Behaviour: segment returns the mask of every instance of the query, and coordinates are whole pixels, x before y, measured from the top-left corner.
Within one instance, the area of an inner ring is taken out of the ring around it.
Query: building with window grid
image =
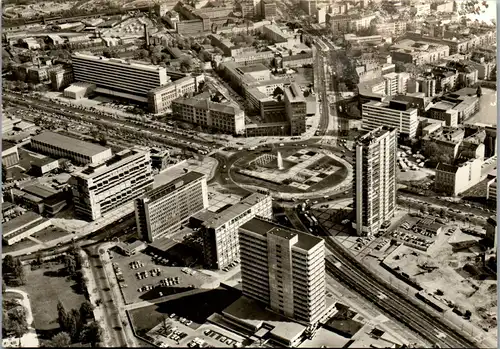
[[[99,218],[104,214],[125,204],[144,194],[152,187],[154,181],[149,150],[137,147],[132,149],[123,150],[107,160],[98,164],[91,164],[80,171],[72,174],[70,182],[75,210],[77,214],[91,220],[95,220]]]
[[[202,232],[205,264],[208,268],[221,269],[238,260],[240,256],[239,249],[238,228],[245,223],[257,216],[272,219],[272,200],[270,196],[258,193],[253,193],[241,199],[241,201],[216,213],[206,211],[194,216],[192,221],[200,227]]]
[[[143,195],[142,197],[135,199],[135,211],[138,234],[140,239],[149,242],[164,236],[168,236],[178,231],[183,223],[187,221],[192,215],[208,207],[208,197],[206,176],[200,173],[192,171],[161,186]]]
[[[47,131],[35,136],[31,138],[30,146],[35,150],[50,156],[58,158],[66,158],[79,164],[95,164],[110,158],[113,155],[111,149],[92,143],[69,137],[53,132]]]
[[[275,312],[303,323],[312,324],[317,323],[324,313],[326,305],[325,300],[325,261],[324,240],[320,238],[298,231],[280,226],[269,221],[259,218],[254,218],[241,226],[239,232],[241,263],[242,289],[244,295],[262,302]]]
[[[356,213],[353,225],[359,235],[371,235],[377,232],[380,228],[384,221],[393,218],[396,206],[396,159],[397,143],[396,138],[397,132],[396,128],[384,126],[377,128],[358,138],[355,144],[355,156],[356,162],[353,177],[354,208]]]
[[[107,58],[79,53],[75,53],[72,57],[74,80],[78,82],[92,83],[96,85],[96,92],[124,98],[127,98],[141,102],[148,102],[148,92],[153,89],[167,84],[170,80],[167,74],[166,68],[155,65],[147,65],[114,58]]]
[[[415,138],[418,127],[418,109],[411,106],[411,103],[405,101],[393,100],[388,103],[373,101],[366,103],[362,105],[362,128],[365,130],[370,131],[382,126],[389,126],[397,128],[398,132],[411,138]]]

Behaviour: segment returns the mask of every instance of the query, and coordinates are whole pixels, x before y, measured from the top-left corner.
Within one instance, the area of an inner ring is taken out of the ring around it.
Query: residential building
[[[262,0],[261,3],[261,17],[264,19],[272,19],[277,16],[277,11],[276,2],[273,0]]]
[[[144,194],[140,197],[134,200],[135,212],[138,235],[140,239],[150,243],[161,237],[170,236],[180,230],[181,226],[194,214],[208,207],[208,197],[206,176],[200,173],[192,171]]]
[[[355,147],[355,156],[356,162],[353,177],[353,184],[355,219],[353,226],[359,235],[370,236],[376,233],[384,222],[394,216],[396,205],[396,172],[397,128],[393,127],[382,126],[374,129],[356,140]]]
[[[418,110],[412,107],[410,102],[399,100],[391,100],[389,103],[373,101],[371,101],[362,105],[362,124],[363,129],[370,131],[382,126],[388,126],[395,127],[398,131],[399,134],[405,135],[411,138],[415,138],[418,127]]]
[[[369,28],[372,20],[376,18],[376,16],[371,14],[361,15],[346,15],[342,14],[340,15],[336,15],[330,16],[330,23],[333,33],[339,33],[356,32],[363,29]]]
[[[191,221],[195,225],[201,229],[203,240],[204,261],[206,266],[213,269],[223,269],[235,261],[239,261],[240,255],[238,230],[241,226],[255,217],[262,217],[268,219],[273,219],[272,200],[270,196],[258,193],[253,193],[243,198],[237,203],[217,213],[206,211],[194,216]]]
[[[277,313],[304,323],[313,324],[317,323],[324,313],[326,305],[325,300],[325,258],[324,240],[320,238],[298,231],[283,227],[269,221],[259,218],[254,218],[240,227],[239,233],[242,286],[243,295],[261,302]]]
[[[60,158],[67,158],[79,164],[95,164],[103,161],[111,157],[112,153],[110,148],[106,148],[96,144],[83,141],[56,133],[49,130],[31,138],[30,147],[35,150],[48,155]]]
[[[407,22],[403,21],[388,22],[384,21],[381,23],[377,23],[375,26],[376,30],[379,35],[392,37],[395,36],[399,36],[403,35],[406,31],[407,27]]]
[[[391,55],[394,61],[406,63],[410,63],[418,65],[440,61],[449,55],[450,51],[449,47],[443,44],[431,43],[423,41],[416,41],[405,39],[393,45],[392,48]]]
[[[186,76],[162,86],[153,89],[148,92],[148,107],[151,112],[155,114],[161,114],[167,112],[171,107],[172,101],[189,93],[197,92],[200,83],[204,81],[204,75],[200,75],[198,76]]]
[[[306,101],[300,88],[296,83],[292,83],[292,84],[284,89],[284,93],[285,107],[287,117],[290,124],[291,131],[291,135],[294,136],[303,134],[306,130],[306,108],[307,106]]]
[[[458,111],[454,109],[455,103],[445,101],[441,101],[434,104],[428,109],[427,116],[432,119],[445,121],[446,125],[452,127],[457,127],[458,123]]]
[[[487,190],[486,199],[492,202],[496,203],[497,201],[497,178],[494,178],[487,183]]]
[[[435,190],[449,194],[447,195],[455,196],[465,191],[480,182],[481,176],[481,169],[483,161],[480,159],[472,159],[465,162],[452,165],[450,164],[439,163],[436,168],[435,175]]]
[[[124,150],[116,154],[111,158],[103,162],[96,164],[91,164],[80,171],[72,174],[70,181],[73,197],[73,201],[76,213],[91,220],[95,220],[99,218],[104,214],[125,204],[144,194],[152,187],[154,180],[152,170],[149,150],[138,148]]]
[[[70,85],[74,81],[73,70],[72,66],[68,65],[67,66],[59,65],[53,69],[49,70],[49,77],[51,82],[51,86],[53,90],[58,91],[64,89]]]
[[[204,128],[212,128],[217,131],[237,135],[244,134],[245,128],[245,113],[236,105],[230,104],[216,103],[209,100],[209,97],[203,99],[196,97],[191,98],[178,98],[172,102],[172,110],[175,117],[193,124],[198,125]]]
[[[113,58],[109,59],[80,53],[75,53],[72,57],[74,75],[75,81],[80,82],[91,83],[96,85],[96,92],[126,98],[141,102],[148,102],[148,92],[153,89],[165,85],[170,81],[165,68],[159,66],[142,64]]]
[[[38,176],[42,176],[47,173],[59,168],[59,161],[51,158],[49,157],[45,157],[41,159],[40,158],[36,158],[31,162],[31,166],[30,171],[34,174]]]

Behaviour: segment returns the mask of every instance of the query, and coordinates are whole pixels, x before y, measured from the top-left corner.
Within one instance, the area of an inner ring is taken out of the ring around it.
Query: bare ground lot
[[[393,268],[399,267],[401,272],[407,273],[410,277],[415,278],[420,285],[429,292],[433,293],[438,289],[444,291],[443,299],[449,300],[461,308],[472,312],[471,322],[483,328],[487,328],[490,335],[496,336],[497,316],[497,283],[496,276],[487,274],[479,275],[473,275],[468,272],[471,268],[463,266],[468,265],[481,266],[477,259],[478,254],[467,249],[455,251],[447,241],[451,236],[447,237],[441,244],[436,243],[428,249],[428,254],[422,253],[408,247],[401,247],[398,259],[386,259],[386,264]],[[441,236],[437,240],[442,240]]]

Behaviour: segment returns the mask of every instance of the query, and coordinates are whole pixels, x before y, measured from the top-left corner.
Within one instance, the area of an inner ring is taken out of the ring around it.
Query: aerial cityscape
[[[5,0],[2,6],[2,347],[292,348],[497,348],[497,53],[496,0]]]

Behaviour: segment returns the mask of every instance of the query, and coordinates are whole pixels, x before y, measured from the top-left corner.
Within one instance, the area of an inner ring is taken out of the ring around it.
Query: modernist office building
[[[136,220],[139,238],[148,242],[152,242],[159,237],[171,235],[180,229],[181,224],[191,217],[194,214],[208,207],[208,197],[206,176],[197,172],[190,172],[165,184],[145,194],[141,197],[135,200],[135,208]]]
[[[258,193],[253,193],[246,197],[241,199],[241,201],[220,212],[215,213],[208,211],[203,212],[193,217],[192,221],[200,226],[202,233],[205,265],[210,268],[217,269],[222,269],[240,258],[238,232],[239,227],[253,218],[257,216],[263,217],[267,219],[272,219],[272,200],[270,196]]]
[[[48,131],[35,136],[31,138],[30,146],[35,150],[54,157],[61,158],[67,158],[79,164],[95,164],[110,158],[112,156],[112,152],[110,148],[106,148],[99,145],[66,136],[56,133]]]
[[[291,133],[292,136],[299,135],[303,134],[306,130],[306,126],[307,104],[302,92],[299,87],[296,83],[292,83],[292,84],[284,89],[284,93],[285,107],[287,117],[290,123]]]
[[[283,227],[261,218],[254,218],[241,226],[239,232],[241,263],[242,289],[244,295],[262,302],[278,313],[305,323],[315,323],[323,316],[325,309],[325,261],[324,240],[308,234]]]
[[[92,164],[80,171],[73,174],[70,181],[76,213],[91,220],[97,219],[105,213],[110,211],[140,196],[151,189],[154,180],[152,170],[149,149],[134,148],[122,151],[116,154],[111,158],[98,164]]]
[[[141,64],[113,58],[109,59],[101,57],[77,53],[72,56],[74,79],[78,82],[92,83],[96,85],[96,92],[135,100],[141,102],[148,102],[148,92],[153,89],[167,84],[170,80],[167,74],[166,68],[154,65]]]
[[[389,126],[397,128],[398,132],[411,138],[415,138],[418,127],[418,109],[411,107],[410,102],[393,100],[388,103],[373,101],[366,103],[362,105],[362,128],[365,130],[370,131],[382,126]]]
[[[397,132],[396,128],[386,126],[377,128],[358,138],[355,144],[355,151],[356,161],[353,180],[354,206],[356,213],[356,220],[353,225],[359,235],[370,235],[376,233],[384,221],[394,216],[396,204],[396,159],[397,143],[396,138]]]

